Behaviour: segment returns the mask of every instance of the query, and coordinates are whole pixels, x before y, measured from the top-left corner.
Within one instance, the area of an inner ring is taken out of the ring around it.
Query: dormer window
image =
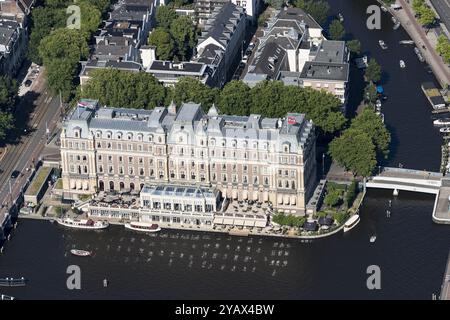
[[[148,140],[150,142],[154,141],[153,140],[153,135],[149,135]]]
[[[224,140],[222,140],[222,147],[225,147],[226,143],[226,141]]]
[[[127,136],[128,141],[129,140],[132,140],[133,136],[130,132]]]

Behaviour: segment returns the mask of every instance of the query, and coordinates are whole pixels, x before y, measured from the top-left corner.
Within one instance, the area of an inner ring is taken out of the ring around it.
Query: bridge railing
[[[379,171],[381,174],[385,172],[388,173],[411,174],[410,175],[424,176],[436,178],[442,178],[443,174],[438,172],[434,172],[423,170],[407,169],[403,168],[387,167],[381,167]]]

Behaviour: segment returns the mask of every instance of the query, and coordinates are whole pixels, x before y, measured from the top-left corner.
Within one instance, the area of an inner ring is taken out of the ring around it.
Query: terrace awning
[[[248,226],[253,227],[255,223],[255,221],[253,220],[245,220],[244,223],[245,226]]]
[[[242,219],[235,219],[234,221],[234,225],[239,226],[244,226],[244,220]]]
[[[223,220],[225,219],[222,218],[214,218],[213,223],[216,224],[223,224]]]
[[[223,220],[223,224],[228,225],[233,225],[233,220],[235,219],[229,218],[224,218]]]

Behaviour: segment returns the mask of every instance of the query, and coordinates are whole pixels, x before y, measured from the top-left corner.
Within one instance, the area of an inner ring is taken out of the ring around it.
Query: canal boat
[[[12,300],[16,299],[14,297],[3,294],[1,294],[0,297],[0,301],[5,301]]]
[[[388,10],[385,6],[381,6],[381,9],[383,12],[387,12]]]
[[[342,14],[340,13],[339,12],[338,17],[340,22],[343,22],[344,20],[344,18]]]
[[[439,131],[442,133],[450,133],[450,127],[444,127],[446,128],[441,128]]]
[[[398,44],[409,45],[413,45],[415,42],[412,40],[402,40],[398,42],[400,43]]]
[[[0,281],[0,286],[7,287],[12,287],[25,286],[27,281],[24,277],[20,277],[22,278],[1,278]]]
[[[379,44],[382,49],[385,50],[388,48],[388,47],[384,41],[383,40],[379,40]]]
[[[358,69],[362,69],[367,68],[368,64],[368,60],[367,56],[364,56],[360,58],[357,58],[354,60],[356,65]]]
[[[375,103],[377,110],[381,108],[382,105],[381,100],[377,99],[376,101],[376,105]]]
[[[405,62],[403,61],[405,60],[401,60],[400,59],[399,64],[401,68],[405,68],[406,66]]]
[[[162,229],[156,224],[155,224],[144,222],[131,222],[125,224],[125,228],[136,231],[146,232],[150,232],[151,233],[160,231]]]
[[[83,219],[79,220],[68,218],[64,218],[66,219],[57,219],[58,224],[59,224],[66,227],[79,229],[90,230],[95,230],[106,229],[109,225],[109,223],[105,221],[95,221],[91,219]]]
[[[355,214],[346,221],[344,225],[344,232],[347,232],[354,228],[360,221],[360,216],[357,214]]]
[[[92,254],[92,252],[83,250],[76,249],[72,249],[71,251],[70,249],[71,254],[77,256],[84,257],[91,256]]]
[[[398,22],[394,24],[393,29],[393,30],[397,30],[401,25],[401,24],[402,23]]]
[[[369,241],[371,242],[369,243],[374,243],[375,242],[377,238],[376,235],[372,235],[374,236],[371,236]]]
[[[443,119],[438,119],[433,121],[433,125],[438,126],[450,126],[450,118],[441,118]]]

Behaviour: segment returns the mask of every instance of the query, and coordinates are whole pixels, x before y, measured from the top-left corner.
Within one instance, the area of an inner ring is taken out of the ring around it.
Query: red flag
[[[297,123],[295,117],[291,116],[288,116],[287,121],[288,119],[288,124],[291,125],[293,125]]]

